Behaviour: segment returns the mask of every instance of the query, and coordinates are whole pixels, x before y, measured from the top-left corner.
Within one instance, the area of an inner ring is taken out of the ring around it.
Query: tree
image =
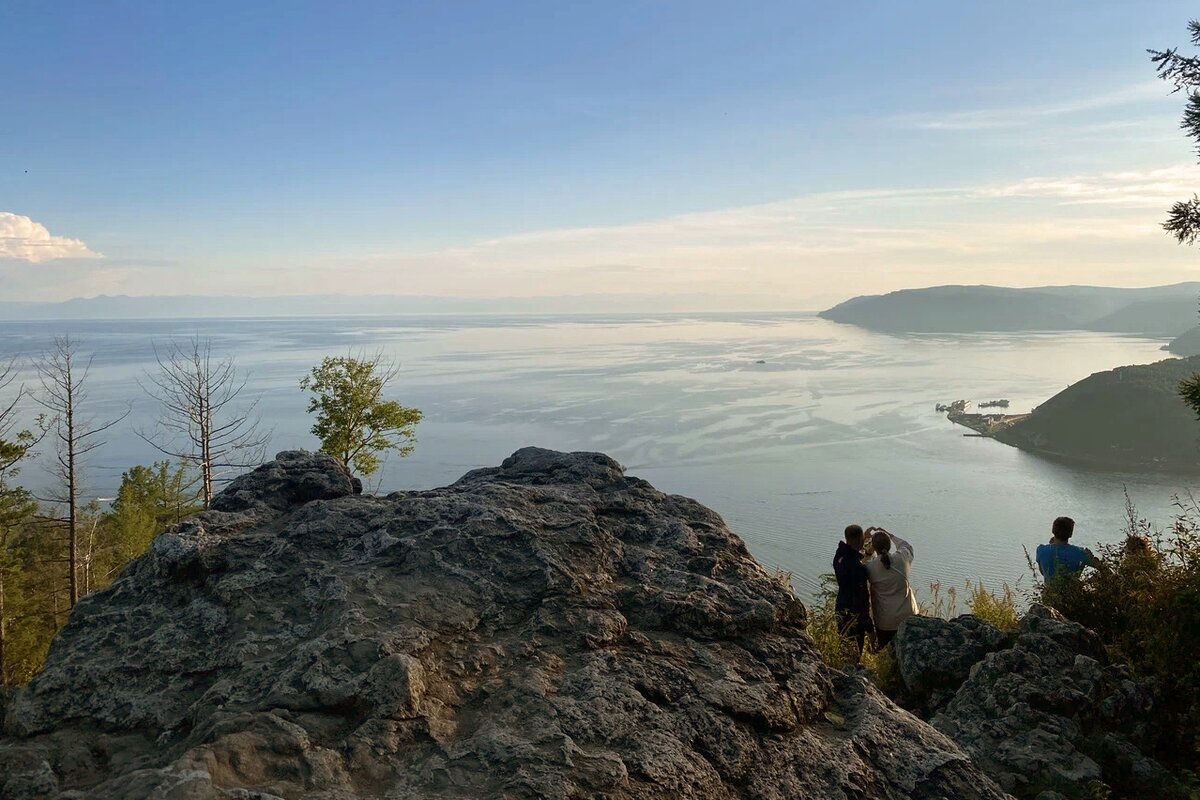
[[[1186,92],[1188,96],[1181,124],[1187,136],[1197,143],[1197,150],[1200,154],[1200,57],[1181,55],[1176,47],[1162,51],[1150,50],[1151,59],[1160,78],[1174,85],[1173,92]],[[1162,226],[1182,244],[1193,244],[1200,236],[1200,196],[1194,194],[1191,199],[1175,202]],[[1200,21],[1192,20],[1189,24],[1192,44],[1200,47]]]
[[[156,535],[203,509],[194,478],[186,466],[163,461],[149,466],[137,465],[123,473],[120,488],[108,511],[100,520],[95,556],[95,587],[107,585],[130,560],[145,552]]]
[[[210,340],[194,337],[184,343],[172,341],[162,353],[155,347],[158,372],[147,376],[143,389],[160,403],[162,411],[153,434],[138,432],[139,436],[164,454],[187,465],[194,465],[200,472],[201,494],[205,508],[212,504],[214,483],[223,470],[246,468],[261,463],[270,432],[259,435],[260,420],[255,412],[257,399],[243,406],[238,401],[249,379],[238,375],[232,357],[214,358]]]
[[[1200,57],[1180,55],[1176,47],[1163,51],[1150,50],[1151,60],[1155,65],[1158,76],[1174,85],[1173,92],[1185,91],[1188,96],[1181,124],[1187,136],[1197,143],[1197,152],[1200,153]],[[1178,201],[1173,205],[1163,226],[1181,244],[1193,245],[1200,236],[1200,196],[1194,194],[1190,200]],[[1178,392],[1183,401],[1200,417],[1200,374],[1195,374],[1179,383]],[[1188,25],[1193,45],[1200,47],[1200,20],[1191,20]]]
[[[68,336],[55,337],[50,349],[37,360],[36,365],[43,393],[35,399],[52,415],[45,426],[55,446],[55,460],[52,471],[59,483],[58,494],[51,498],[51,502],[66,506],[65,526],[67,530],[69,607],[73,607],[81,595],[79,577],[80,556],[79,552],[82,502],[83,472],[87,456],[105,443],[101,435],[129,415],[129,410],[114,418],[101,422],[87,412],[88,399],[86,389],[92,358],[81,363],[74,341]]]
[[[28,491],[11,483],[18,472],[20,463],[31,451],[38,439],[32,431],[17,428],[19,406],[24,394],[24,387],[18,385],[8,401],[0,400],[0,687],[10,683],[8,650],[10,618],[13,610],[7,601],[9,594],[17,594],[14,590],[21,564],[16,551],[17,534],[32,517],[37,505]],[[0,367],[0,394],[9,393],[16,380],[17,363],[14,357]]]
[[[383,398],[383,392],[398,373],[397,367],[386,362],[380,353],[372,357],[327,357],[300,382],[301,388],[312,392],[307,411],[318,415],[311,431],[321,440],[321,450],[337,458],[345,468],[368,476],[379,470],[381,453],[394,451],[402,457],[412,453],[415,441],[414,427],[423,419],[422,411]]]

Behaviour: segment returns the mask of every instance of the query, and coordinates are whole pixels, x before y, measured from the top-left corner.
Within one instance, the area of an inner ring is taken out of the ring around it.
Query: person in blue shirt
[[[835,606],[840,629],[854,641],[858,652],[861,657],[866,636],[872,631],[868,582],[868,573],[863,561],[864,531],[860,525],[852,524],[844,529],[844,541],[839,543],[833,562],[833,566],[838,585],[838,591]]]
[[[1097,566],[1098,561],[1090,550],[1070,544],[1069,540],[1073,534],[1075,523],[1072,518],[1063,516],[1055,519],[1052,525],[1052,537],[1049,543],[1039,545],[1036,549],[1036,561],[1045,581],[1049,583],[1061,577],[1079,574],[1087,566]]]

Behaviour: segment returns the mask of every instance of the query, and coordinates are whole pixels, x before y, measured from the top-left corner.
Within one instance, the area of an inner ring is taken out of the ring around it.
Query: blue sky
[[[0,213],[0,295],[4,299],[54,299],[95,294],[383,292],[478,296],[643,292],[765,296],[801,308],[864,291],[946,282],[1147,284],[1193,278],[1194,253],[1170,243],[1154,226],[1173,197],[1200,184],[1189,144],[1177,130],[1181,101],[1155,80],[1144,49],[1184,44],[1191,7],[1181,2],[1004,2],[713,3],[691,2],[397,3],[25,3],[6,6],[0,33]]]

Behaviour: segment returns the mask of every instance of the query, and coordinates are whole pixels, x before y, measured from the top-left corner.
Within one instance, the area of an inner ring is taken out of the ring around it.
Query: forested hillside
[[[1094,374],[1047,400],[1028,417],[997,434],[998,440],[1027,450],[1121,468],[1156,466],[1184,469],[1200,468],[1200,428],[1191,410],[1179,399],[1178,388],[1180,381],[1200,370],[1199,356],[1185,359],[1170,359],[1148,365],[1128,366]]]

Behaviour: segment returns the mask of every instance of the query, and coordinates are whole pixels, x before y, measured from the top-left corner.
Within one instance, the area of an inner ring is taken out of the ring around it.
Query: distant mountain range
[[[627,313],[788,310],[796,310],[778,297],[750,295],[732,297],[697,293],[685,295],[624,294],[474,299],[430,296],[373,295],[290,295],[271,297],[213,296],[101,296],[57,302],[24,302],[0,301],[0,320],[176,318],[332,316],[473,313]]]
[[[1197,324],[1200,281],[1145,288],[1119,288],[1076,286],[1013,288],[990,286],[945,286],[897,291],[888,294],[856,297],[820,313],[822,318],[885,332],[940,333],[1087,330],[1150,335],[1177,336]]]

